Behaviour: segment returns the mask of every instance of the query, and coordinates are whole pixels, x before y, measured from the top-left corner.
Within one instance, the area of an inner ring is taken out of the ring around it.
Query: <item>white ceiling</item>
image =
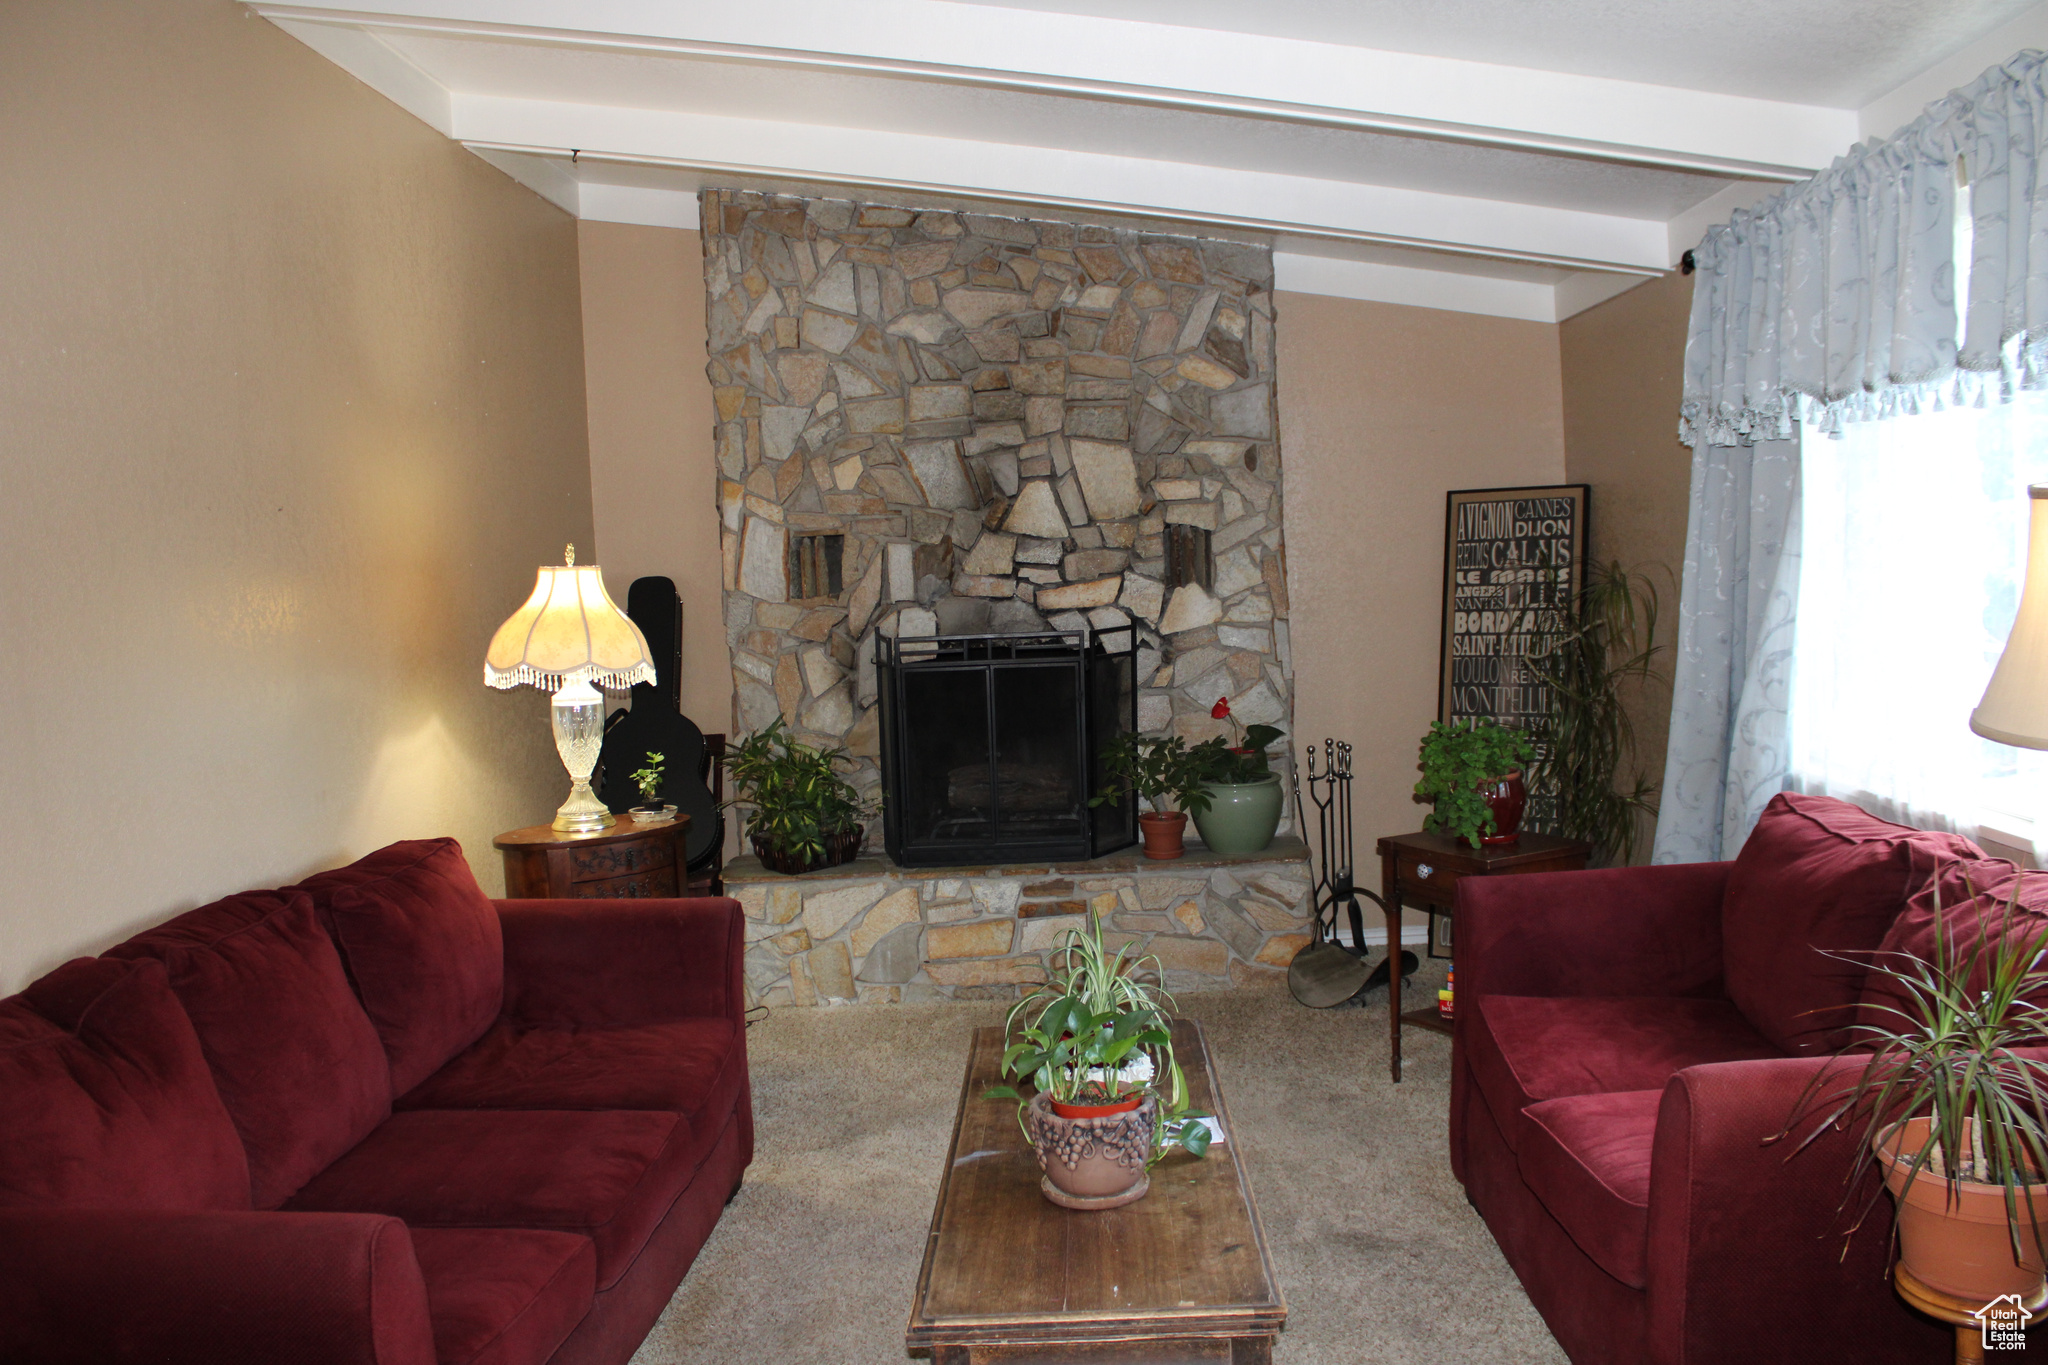
[[[1888,133],[1926,102],[2022,47],[2048,41],[2048,0],[1499,0],[574,0],[383,0],[372,6],[249,3],[251,7],[479,155],[581,217],[693,227],[699,186],[736,185],[1052,213],[1069,219],[1170,227],[1272,243],[1280,287],[1552,322],[1669,268],[1712,222],[1825,165],[1861,137]]]

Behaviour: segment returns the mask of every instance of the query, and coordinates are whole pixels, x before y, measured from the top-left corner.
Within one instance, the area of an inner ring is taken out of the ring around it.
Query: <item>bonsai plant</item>
[[[1982,1303],[2011,1292],[2028,1298],[2042,1286],[2048,1227],[2048,1059],[2017,1050],[2048,1042],[2048,1011],[2035,1001],[2048,989],[2048,929],[2014,933],[2019,880],[2003,905],[1974,900],[1945,919],[1936,882],[1932,962],[1902,951],[1873,954],[1870,972],[1897,1003],[1875,1004],[1867,991],[1857,1038],[1835,1055],[1850,1071],[1829,1066],[1807,1084],[1777,1141],[1818,1115],[1813,1129],[1791,1149],[1798,1153],[1829,1127],[1846,1127],[1858,1140],[1846,1181],[1853,1195],[1858,1178],[1875,1166],[1898,1206],[1894,1227],[1904,1271],[1935,1290]],[[1974,941],[1958,946],[1955,919],[1975,917]],[[1860,1226],[1878,1197],[1874,1189],[1849,1232]]]
[[[1149,736],[1124,731],[1103,748],[1103,765],[1116,780],[1103,786],[1090,803],[1091,807],[1122,800],[1126,790],[1154,806],[1152,812],[1140,812],[1139,819],[1145,856],[1156,859],[1176,859],[1184,853],[1184,829],[1190,812],[1206,809],[1210,796],[1202,763],[1178,736]]]
[[[661,801],[661,791],[665,776],[666,755],[650,751],[646,756],[646,765],[630,774],[631,780],[642,795],[643,803],[630,812],[636,822],[653,823],[674,818],[676,807]]]
[[[1070,929],[1055,956],[1055,978],[1011,1007],[1005,1031],[1016,1040],[1004,1050],[1002,1075],[1034,1087],[1028,1099],[1012,1084],[989,1088],[984,1097],[1016,1100],[1020,1124],[1042,1170],[1041,1191],[1056,1204],[1081,1210],[1116,1207],[1142,1197],[1149,1187],[1148,1169],[1176,1145],[1199,1158],[1208,1148],[1211,1130],[1189,1106],[1184,1075],[1174,1057],[1168,1014],[1172,997],[1137,976],[1148,965],[1158,975],[1157,959],[1134,955],[1128,943],[1112,954],[1103,942],[1100,916],[1091,914],[1088,927]]]
[[[728,749],[726,764],[738,794],[728,805],[753,807],[744,826],[762,863],[771,870],[794,874],[842,864],[858,855],[863,835],[862,818],[869,811],[857,791],[835,766],[847,756],[843,746],[822,750],[791,740],[780,718]]]
[[[1232,744],[1217,736],[1191,749],[1204,774],[1209,802],[1192,815],[1204,844],[1212,851],[1227,853],[1259,852],[1271,843],[1284,808],[1278,775],[1271,771],[1266,750],[1283,734],[1279,728],[1265,724],[1241,725],[1232,713],[1228,697],[1219,699],[1211,710],[1211,718],[1230,721],[1236,743]]]
[[[1634,732],[1626,703],[1629,692],[1660,677],[1654,662],[1664,647],[1655,643],[1659,601],[1654,582],[1646,575],[1630,573],[1614,562],[1592,567],[1570,612],[1567,630],[1541,654],[1529,657],[1530,670],[1550,689],[1552,705],[1549,721],[1540,728],[1541,745],[1527,772],[1528,785],[1551,806],[1530,827],[1594,843],[1595,861],[1623,865],[1632,861],[1647,819],[1655,819],[1654,785],[1638,770],[1623,785],[1617,777],[1633,758]]]
[[[1519,836],[1519,824],[1526,797],[1520,769],[1533,757],[1534,748],[1527,734],[1480,717],[1467,724],[1434,722],[1420,745],[1418,766],[1423,776],[1413,789],[1417,801],[1435,803],[1424,828],[1447,833],[1472,845],[1513,843]]]

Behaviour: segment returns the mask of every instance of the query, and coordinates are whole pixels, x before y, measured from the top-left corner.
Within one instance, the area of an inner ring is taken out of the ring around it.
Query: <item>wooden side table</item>
[[[1401,1080],[1401,1027],[1404,1022],[1442,1033],[1452,1032],[1433,1004],[1404,1014],[1401,1010],[1401,974],[1398,969],[1404,898],[1415,902],[1431,916],[1452,914],[1457,883],[1468,877],[1583,870],[1592,852],[1591,843],[1526,832],[1513,844],[1474,849],[1460,840],[1438,833],[1420,832],[1379,838],[1376,849],[1382,861],[1382,887],[1390,955],[1389,1000],[1392,1081]]]
[[[611,828],[588,834],[565,834],[543,824],[498,835],[493,842],[503,856],[508,898],[622,898],[675,897],[681,894],[683,853],[690,817],[679,814],[672,822],[639,825],[624,816]]]

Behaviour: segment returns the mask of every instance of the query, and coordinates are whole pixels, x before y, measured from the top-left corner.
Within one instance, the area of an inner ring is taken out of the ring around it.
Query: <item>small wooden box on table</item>
[[[1403,901],[1412,901],[1431,916],[1452,914],[1457,883],[1468,877],[1583,870],[1593,848],[1588,842],[1524,832],[1514,844],[1474,848],[1459,839],[1437,833],[1422,832],[1379,838],[1376,850],[1382,861],[1382,887],[1390,958],[1400,951]],[[1431,1001],[1425,1008],[1401,1011],[1401,973],[1392,971],[1389,982],[1389,1003],[1392,1080],[1401,1081],[1401,1027],[1404,1022],[1445,1034],[1452,1030]]]
[[[1040,1194],[1040,1171],[1017,1124],[1014,1102],[982,1098],[988,1087],[999,1083],[1003,1030],[988,1026],[975,1031],[958,1116],[906,1335],[910,1351],[930,1350],[933,1365],[1050,1365],[1056,1361],[1104,1365],[1270,1365],[1273,1339],[1287,1318],[1224,1101],[1214,1083],[1200,1026],[1182,1019],[1173,1025],[1175,1049],[1196,1109],[1219,1117],[1227,1137],[1199,1160],[1177,1151],[1152,1168],[1150,1193],[1124,1208],[1088,1213],[1057,1207]]]
[[[685,894],[682,861],[689,816],[680,815],[668,822],[641,825],[622,816],[614,826],[591,834],[567,834],[542,825],[506,832],[493,840],[503,856],[507,898],[670,898]]]

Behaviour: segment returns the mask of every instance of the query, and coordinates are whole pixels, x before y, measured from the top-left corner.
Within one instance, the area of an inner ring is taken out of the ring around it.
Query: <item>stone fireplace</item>
[[[1291,728],[1292,690],[1275,393],[1271,253],[1263,247],[1109,228],[848,201],[709,189],[700,195],[710,376],[716,404],[726,630],[734,668],[736,729],[749,733],[781,716],[803,742],[850,749],[854,783],[872,796],[881,787],[880,645],[943,637],[1063,635],[1086,649],[1126,653],[1136,728],[1198,741],[1228,730],[1210,711],[1225,696],[1238,720]]]

